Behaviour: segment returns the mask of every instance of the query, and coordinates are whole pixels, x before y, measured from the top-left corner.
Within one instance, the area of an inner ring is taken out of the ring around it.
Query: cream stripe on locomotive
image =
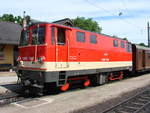
[[[109,68],[119,67],[132,66],[132,62],[131,61],[117,62],[46,62],[42,64],[41,64],[37,62],[33,63],[33,62],[26,61],[26,63],[24,60],[20,66],[20,68],[31,70],[38,70],[53,71],[61,71],[76,70],[81,70],[94,69]]]

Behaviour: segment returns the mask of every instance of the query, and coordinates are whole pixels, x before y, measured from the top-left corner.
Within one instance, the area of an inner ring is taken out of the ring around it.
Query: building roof
[[[20,25],[10,22],[0,21],[0,44],[5,44],[18,45],[20,40],[21,31],[22,27]]]
[[[67,18],[64,19],[52,22],[54,23],[64,25],[73,27],[73,21],[71,19]]]

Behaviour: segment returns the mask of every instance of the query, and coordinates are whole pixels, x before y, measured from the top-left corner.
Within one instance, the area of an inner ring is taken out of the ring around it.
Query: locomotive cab
[[[18,69],[18,77],[20,77],[22,85],[28,88],[25,89],[29,89],[29,87],[33,86],[37,87],[38,90],[41,90],[43,87],[44,75],[43,70],[45,70],[44,66],[44,62],[46,59],[46,44],[47,46],[46,39],[46,25],[42,24],[41,25],[37,24],[38,25],[33,25],[28,27],[23,30],[22,31],[21,36],[19,49],[19,53],[18,62],[19,62]]]
[[[43,59],[41,60],[45,60],[42,58],[45,58],[46,40],[45,30],[45,26],[40,26],[36,25],[38,26],[34,26],[27,28],[28,29],[22,31],[22,33],[20,43],[20,56],[19,56],[21,61],[37,61]]]
[[[68,60],[69,50],[69,36],[70,30],[67,28],[60,26],[53,26],[50,24],[39,24],[35,25],[32,25],[28,27],[22,31],[19,49],[19,55],[18,60],[19,64],[18,69],[18,77],[20,77],[22,82],[23,86],[28,86],[26,87],[34,86],[42,89],[44,87],[45,83],[54,82],[58,85],[58,80],[59,72],[55,72],[55,69],[64,68],[70,67],[69,66]],[[62,84],[66,84],[64,79],[63,82],[61,81]]]

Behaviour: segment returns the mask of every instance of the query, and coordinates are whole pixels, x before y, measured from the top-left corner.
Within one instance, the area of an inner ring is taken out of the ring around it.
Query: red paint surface
[[[44,62],[45,61],[52,62],[106,62],[119,61],[117,62],[126,61],[132,61],[132,53],[126,51],[126,45],[127,41],[126,41],[119,39],[112,38],[112,37],[100,34],[93,33],[86,31],[68,27],[63,27],[67,29],[66,34],[66,44],[64,45],[56,45],[56,43],[53,45],[52,46],[51,39],[51,26],[54,25],[58,27],[60,27],[59,25],[51,24],[42,24],[42,26],[44,25],[46,26],[45,43],[44,45],[40,45],[36,46],[35,45],[31,45],[31,41],[32,39],[31,34],[29,39],[30,44],[28,46],[19,48],[19,53],[22,61],[37,61],[38,58],[44,56],[45,58]],[[85,32],[86,37],[86,41],[85,43],[77,42],[76,39],[76,31]],[[93,34],[97,36],[97,44],[91,44],[89,38],[90,34]],[[113,44],[113,39],[118,40],[119,44],[119,47],[114,47]],[[125,44],[125,48],[121,48],[120,46],[120,42],[123,41]],[[29,28],[30,30],[31,31],[34,26]]]

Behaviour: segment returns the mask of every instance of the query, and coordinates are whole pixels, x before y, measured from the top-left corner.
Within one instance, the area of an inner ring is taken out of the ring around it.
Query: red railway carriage
[[[84,86],[88,86],[92,82],[98,84],[102,84],[109,80],[121,79],[126,71],[130,71],[132,68],[132,59],[131,44],[124,40],[101,34],[99,34],[83,30],[60,25],[56,24],[46,23],[37,23],[26,28],[22,33],[19,50],[19,55],[18,62],[19,60],[18,74],[24,86],[31,86],[39,88],[41,92],[45,86],[45,85],[52,86],[54,85],[61,88],[64,91],[68,89],[70,84],[81,80]]]

